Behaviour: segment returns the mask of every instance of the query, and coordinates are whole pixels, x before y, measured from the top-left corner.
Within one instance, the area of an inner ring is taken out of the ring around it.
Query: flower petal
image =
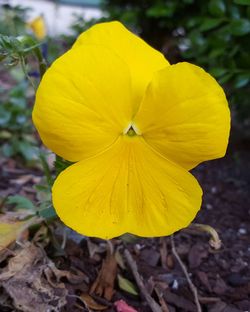
[[[151,47],[136,35],[129,31],[119,22],[114,21],[112,22],[100,23],[93,26],[88,30],[82,33],[78,38],[74,46],[76,47],[80,45],[96,44],[104,46],[112,50],[124,60],[128,65],[131,71],[133,91],[136,105],[135,111],[139,104],[147,86],[153,77],[153,73],[169,65],[167,61],[161,53]]]
[[[128,67],[122,60],[109,49],[89,45],[72,49],[57,60],[45,74],[39,87],[36,97],[36,101],[33,113],[33,120],[44,144],[57,154],[70,161],[77,161],[97,154],[112,144],[123,131],[126,126],[131,122],[133,107],[131,88],[130,75]]]
[[[202,192],[196,179],[184,169],[167,160],[152,150],[143,139],[137,136],[132,137],[121,136],[113,146],[102,154],[79,162],[69,167],[59,175],[55,182],[52,192],[53,202],[57,213],[64,223],[81,234],[108,239],[127,232],[146,237],[150,237],[168,235],[186,226],[192,221],[200,207]]]
[[[230,126],[230,114],[226,98],[222,89],[218,84],[215,79],[199,67],[188,63],[178,63],[158,72],[147,89],[146,93],[134,122],[147,142],[164,156],[189,170],[203,161],[223,157],[227,148]]]

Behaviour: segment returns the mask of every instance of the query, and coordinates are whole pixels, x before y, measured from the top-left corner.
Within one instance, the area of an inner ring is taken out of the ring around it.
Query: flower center
[[[128,129],[128,130],[126,134],[129,136],[131,136],[131,137],[136,135],[136,133],[132,126]]]
[[[141,134],[139,130],[134,124],[130,123],[128,126],[128,127],[125,128],[123,132],[123,134],[129,137],[132,137],[137,136]]]

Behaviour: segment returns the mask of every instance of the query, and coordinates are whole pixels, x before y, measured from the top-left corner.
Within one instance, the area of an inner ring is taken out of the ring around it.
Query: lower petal
[[[202,192],[198,183],[192,175],[182,168],[169,161],[151,149],[142,138],[137,136],[133,137],[121,136],[119,140],[108,150],[99,155],[82,161],[69,167],[59,175],[53,187],[53,202],[58,215],[64,223],[81,234],[108,239],[126,233],[130,233],[145,237],[152,237],[168,235],[186,226],[192,221],[200,207]]]

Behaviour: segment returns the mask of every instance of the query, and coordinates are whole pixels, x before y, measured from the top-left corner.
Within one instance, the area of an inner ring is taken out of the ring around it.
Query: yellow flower
[[[46,37],[46,28],[44,18],[43,16],[38,16],[27,24],[32,30],[37,38],[37,39],[42,40]]]
[[[139,38],[131,33],[120,22],[111,22],[96,25],[80,35],[72,49],[55,61],[42,80],[38,90],[33,115],[33,119],[44,144],[60,156],[70,161],[77,162],[61,173],[55,182],[52,192],[53,202],[58,215],[65,224],[84,235],[105,238],[111,238],[127,232],[146,237],[168,235],[188,225],[194,218],[201,205],[202,191],[197,181],[188,171],[204,161],[224,156],[228,141],[230,122],[230,116],[226,98],[222,89],[210,75],[197,66],[185,62],[170,66],[161,53],[156,51]]]

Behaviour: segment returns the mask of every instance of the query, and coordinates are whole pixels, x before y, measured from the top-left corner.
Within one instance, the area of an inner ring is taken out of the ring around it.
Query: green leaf
[[[0,106],[0,127],[3,126],[4,126],[9,122],[11,118],[11,114],[10,111],[9,111],[5,109],[3,108],[5,107]]]
[[[7,203],[10,204],[14,204],[16,209],[26,209],[31,210],[35,212],[35,207],[31,200],[23,196],[19,195],[8,196]]]
[[[128,293],[132,294],[133,295],[138,296],[138,292],[135,286],[132,282],[118,274],[118,284],[120,288],[121,289]]]
[[[173,14],[175,10],[176,6],[174,3],[175,2],[169,2],[167,5],[163,4],[159,4],[151,6],[146,12],[146,15],[149,17],[159,18],[160,17],[171,17]]]
[[[234,84],[235,88],[241,88],[247,85],[250,81],[250,73],[246,74],[242,74],[236,77]]]
[[[15,153],[15,151],[12,145],[8,143],[7,143],[3,144],[3,145],[1,149],[3,155],[8,158],[13,156]]]
[[[21,141],[17,143],[17,148],[21,154],[27,161],[31,161],[38,158],[37,148],[36,147],[25,141]]]
[[[56,170],[56,173],[57,175],[68,167],[74,163],[66,160],[65,160],[59,156],[57,155],[56,154],[56,159],[54,163],[54,166]]]
[[[57,216],[56,212],[54,208],[51,204],[45,203],[43,203],[40,207],[38,213],[39,215],[47,220],[49,219],[53,219],[53,218],[57,217]]]
[[[233,73],[229,73],[227,74],[226,74],[219,79],[219,83],[222,84],[226,83],[227,82],[233,77]]]
[[[240,5],[250,5],[250,0],[234,0],[233,2]]]
[[[228,70],[224,68],[212,68],[214,69],[210,70],[211,75],[217,78],[222,76],[226,74]]]
[[[220,25],[224,20],[225,19],[211,18],[204,18],[201,25],[200,26],[200,30],[203,31],[207,31],[212,29]]]
[[[1,130],[3,131],[0,131],[0,139],[10,139],[12,135],[11,132],[5,130]]]
[[[250,33],[250,21],[247,19],[245,19],[241,18],[243,19],[234,20],[229,24],[230,30],[231,33],[236,36],[240,36],[245,35],[249,33]]]
[[[210,13],[214,16],[219,16],[217,17],[224,16],[226,9],[226,7],[224,1],[220,0],[211,0],[209,3],[208,8]]]

